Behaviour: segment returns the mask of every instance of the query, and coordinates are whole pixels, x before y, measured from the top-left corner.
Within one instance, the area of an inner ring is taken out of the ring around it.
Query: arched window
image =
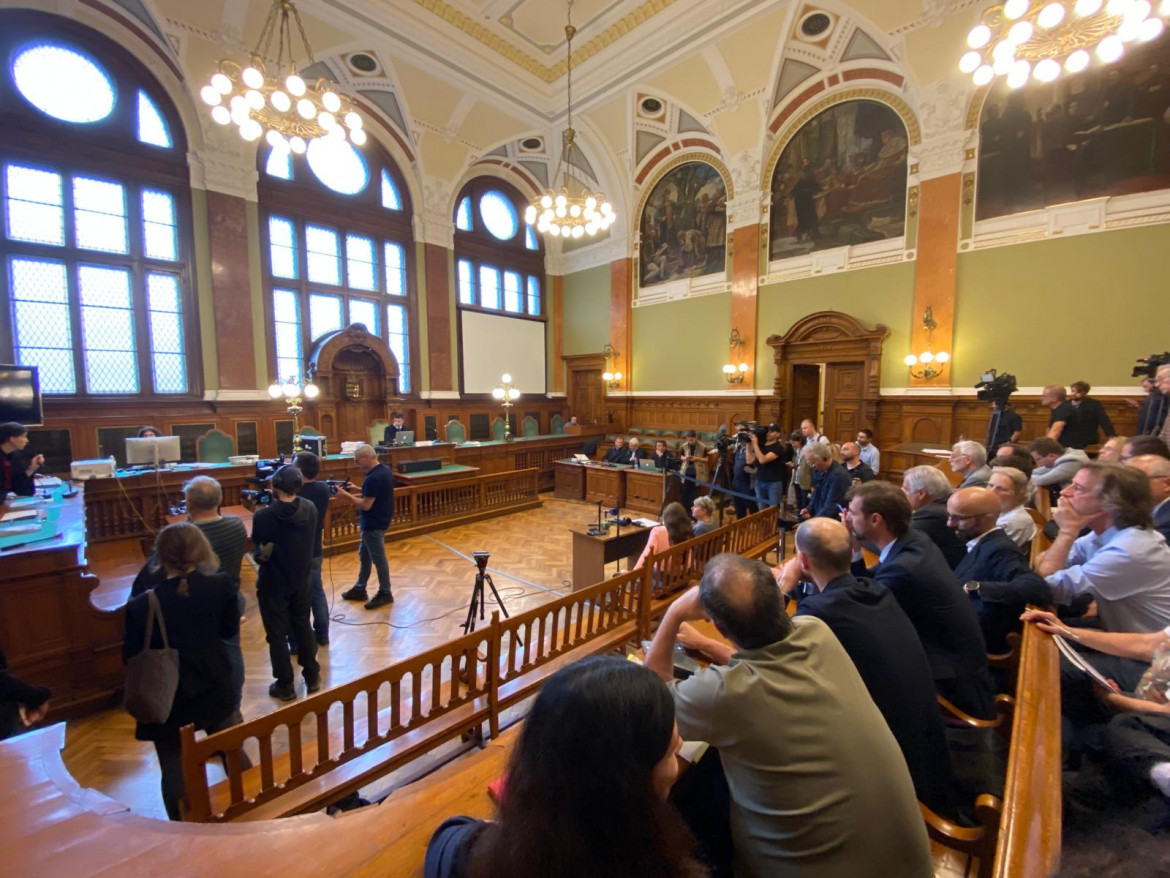
[[[0,12],[0,96],[0,297],[7,319],[0,324],[0,360],[39,367],[42,393],[77,397],[192,395],[201,391],[195,311],[190,280],[189,182],[184,132],[170,101],[141,63],[107,38],[65,19],[35,12]]]
[[[543,318],[545,313],[543,292],[544,252],[540,240],[522,218],[528,202],[514,187],[496,178],[482,177],[471,181],[464,187],[456,204],[455,221],[455,255],[459,306],[527,317]]]
[[[416,318],[410,207],[407,190],[392,160],[372,141],[359,150],[346,141],[315,140],[303,156],[265,147],[261,152],[259,196],[264,215],[262,229],[267,256],[263,264],[271,326],[270,358],[276,379],[301,378],[310,348],[321,336],[357,322],[386,341],[400,365],[400,394],[412,394],[415,386],[412,371]]]

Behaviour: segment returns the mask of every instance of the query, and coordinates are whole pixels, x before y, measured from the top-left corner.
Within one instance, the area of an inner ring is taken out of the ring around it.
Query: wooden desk
[[[605,581],[604,565],[625,557],[632,566],[644,549],[649,536],[649,528],[634,526],[619,528],[613,526],[602,536],[591,536],[584,530],[571,529],[573,536],[573,567],[572,590],[578,590]]]
[[[900,484],[905,471],[915,466],[922,465],[937,467],[949,458],[950,444],[945,442],[905,442],[882,451],[881,470],[881,478],[894,481]],[[950,478],[954,475],[945,463],[940,469]],[[927,452],[928,448],[939,453]]]
[[[554,495],[557,499],[574,500],[585,500],[585,468],[583,464],[573,460],[559,460],[554,462],[554,474],[555,480]]]
[[[585,501],[595,503],[600,502],[608,508],[625,506],[626,476],[629,471],[627,467],[605,467],[593,465],[585,467]]]
[[[394,477],[397,484],[403,486],[433,484],[455,479],[472,477],[479,474],[479,468],[460,464],[445,464],[441,469],[409,473],[394,472]]]
[[[660,470],[631,470],[626,475],[626,496],[625,505],[632,510],[658,517],[663,507],[668,485],[665,473]],[[680,493],[675,489],[674,494]],[[677,482],[673,478],[670,482]]]

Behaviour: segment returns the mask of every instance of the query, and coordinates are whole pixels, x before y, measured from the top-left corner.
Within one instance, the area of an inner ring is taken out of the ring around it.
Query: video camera
[[[1170,364],[1170,351],[1159,354],[1154,354],[1142,358],[1138,358],[1132,372],[1132,377],[1139,377],[1153,379],[1157,371],[1161,366]]]
[[[490,552],[484,551],[473,551],[473,557],[474,561],[480,573],[482,573],[486,570],[490,557]]]
[[[335,496],[340,490],[347,489],[354,486],[346,479],[327,479],[325,482],[331,496]]]
[[[982,373],[980,382],[975,385],[978,399],[995,403],[1005,404],[1009,401],[1011,394],[1017,391],[1018,387],[1015,376],[1009,373],[998,375],[994,368]]]
[[[269,486],[269,482],[278,469],[286,464],[283,455],[275,459],[255,461],[255,477],[246,477],[245,482],[259,486],[253,489],[244,489],[240,491],[241,502],[247,509],[253,509],[258,506],[266,506],[273,502],[274,496]]]

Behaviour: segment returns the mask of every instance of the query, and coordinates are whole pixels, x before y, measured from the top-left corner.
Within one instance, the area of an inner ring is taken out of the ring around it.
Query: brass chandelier
[[[616,219],[616,214],[603,194],[592,192],[586,188],[579,194],[570,195],[569,163],[565,160],[577,148],[572,113],[572,41],[576,31],[571,22],[571,9],[573,0],[568,1],[568,22],[565,29],[567,47],[567,127],[563,134],[562,150],[550,179],[554,187],[559,174],[562,182],[560,190],[550,187],[540,196],[532,200],[525,213],[526,223],[536,226],[539,232],[561,237],[578,239],[586,235],[592,236],[608,228]]]
[[[1112,64],[1123,56],[1129,43],[1150,41],[1160,37],[1165,27],[1163,19],[1170,16],[1170,0],[1153,0],[1158,6],[1156,12],[1150,0],[1006,0],[1001,4],[989,7],[967,37],[968,50],[959,60],[959,70],[971,76],[975,86],[985,86],[998,76],[1004,76],[1010,88],[1020,88],[1032,80],[1043,83],[1053,82],[1063,74],[1076,74],[1088,68],[1095,57],[1103,64]]]
[[[293,0],[274,0],[247,67],[231,59],[220,60],[217,71],[201,91],[201,97],[211,108],[212,119],[221,126],[236,125],[240,136],[247,141],[257,141],[262,135],[274,149],[286,149],[298,154],[304,154],[309,142],[320,138],[340,143],[348,139],[356,146],[363,146],[367,139],[361,116],[355,111],[351,99],[336,90],[335,84],[323,78],[308,84],[299,74],[293,47],[292,26],[294,22],[310,66],[315,59]],[[274,36],[278,41],[275,69],[269,72],[263,60],[272,58],[270,50]]]

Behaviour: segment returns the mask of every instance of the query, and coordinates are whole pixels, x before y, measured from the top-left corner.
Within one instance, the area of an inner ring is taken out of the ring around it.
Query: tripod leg
[[[483,601],[484,597],[483,582],[483,574],[478,574],[475,582],[466,620],[463,626],[465,633],[470,633],[474,631],[476,621],[475,619],[477,607],[479,610],[480,618],[483,619]]]

